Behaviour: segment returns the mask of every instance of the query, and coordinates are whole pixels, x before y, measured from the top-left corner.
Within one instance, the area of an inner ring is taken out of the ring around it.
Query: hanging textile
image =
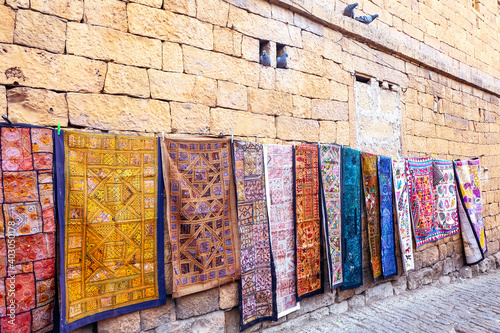
[[[480,185],[479,172],[479,159],[475,159],[463,161],[459,160],[454,160],[454,165],[456,177],[459,189],[458,194],[458,205],[460,216],[460,224],[461,228],[466,260],[467,264],[472,265],[477,263],[484,259],[484,255],[487,250],[485,230],[484,222],[482,216],[482,209]]]
[[[433,160],[433,174],[440,173],[442,176],[434,187],[435,198],[436,202],[436,210],[434,214],[436,229],[439,230],[441,235],[435,239],[447,237],[459,233],[459,227],[457,207],[457,191],[453,167],[453,163],[451,161],[441,160]]]
[[[429,157],[425,158],[407,158],[406,175],[408,180],[409,194],[411,202],[411,210],[416,243],[417,248],[427,243],[446,237],[450,236],[458,232],[458,224],[456,208],[456,193],[454,190],[454,177],[450,178],[450,162],[444,163],[446,161],[434,161]],[[439,171],[443,174],[443,178],[437,181],[437,186],[433,187],[434,177],[433,167],[437,167]],[[444,174],[445,170],[448,172],[448,178]]]
[[[300,306],[296,299],[296,271],[295,248],[295,234],[294,207],[293,203],[294,195],[293,146],[287,145],[265,145],[264,150],[266,165],[265,170],[265,174],[267,194],[267,205],[269,214],[270,234],[273,256],[276,270],[277,284],[277,304],[278,318],[282,317],[300,308]]]
[[[342,241],[343,247],[342,251],[344,280],[341,290],[355,288],[363,284],[362,261],[362,244],[361,203],[361,181],[361,155],[359,151],[350,148],[344,147],[342,160],[343,166],[343,185],[341,189],[342,195]]]
[[[392,161],[393,172],[394,194],[396,206],[398,225],[398,232],[399,232],[403,266],[405,272],[414,269],[414,260],[411,230],[410,212],[407,181],[405,169],[405,160],[393,158]]]
[[[0,127],[1,145],[1,184],[0,199],[3,209],[2,219],[0,226],[0,332],[20,332],[51,331],[54,327],[54,310],[57,306],[55,271],[55,230],[53,184],[53,133],[51,129],[9,125]]]
[[[321,201],[323,221],[323,228],[325,236],[330,288],[333,289],[342,285],[343,280],[342,259],[341,222],[341,177],[342,173],[341,154],[342,150],[340,146],[330,145],[320,145],[320,152],[321,188]]]
[[[371,265],[374,281],[378,281],[383,277],[382,273],[381,256],[381,243],[380,220],[379,192],[377,174],[377,155],[362,152],[363,184],[367,216],[368,234],[368,240],[370,251],[371,261]]]
[[[270,320],[277,321],[276,286],[276,280],[274,264],[271,249],[267,211],[263,152],[262,144],[240,141],[234,141],[234,161],[237,198],[237,206],[241,253],[240,314],[240,330],[243,331],[249,327],[263,321]]]
[[[68,131],[56,136],[57,194],[60,240],[61,266],[60,282],[61,288],[61,332],[68,332],[89,323],[122,314],[162,305],[166,303],[164,268],[163,217],[163,187],[159,147],[157,138],[99,134]]]
[[[380,195],[380,202],[381,244],[382,266],[382,270],[384,278],[397,274],[397,268],[395,250],[394,230],[393,211],[392,170],[392,162],[391,158],[381,156],[377,157],[378,176]]]
[[[173,297],[175,298],[216,287],[240,278],[239,240],[236,217],[235,196],[230,143],[229,139],[201,139],[179,140],[165,139],[162,143],[163,169],[167,198],[167,218],[172,249],[173,279]]]
[[[296,225],[297,277],[297,292],[298,300],[323,292],[323,287],[322,283],[323,271],[321,253],[321,225],[319,207],[319,196],[318,159],[318,147],[313,145],[300,145],[295,147],[295,159]]]

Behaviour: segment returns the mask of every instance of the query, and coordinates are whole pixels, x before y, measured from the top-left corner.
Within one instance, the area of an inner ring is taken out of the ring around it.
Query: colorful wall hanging
[[[173,297],[175,298],[216,287],[229,282],[236,281],[240,276],[239,242],[233,173],[231,148],[229,139],[201,139],[179,140],[166,139],[162,141],[163,169],[167,198],[167,218],[172,249],[173,279]]]
[[[392,170],[392,161],[390,157],[378,156],[377,159],[378,175],[380,198],[381,247],[382,263],[382,270],[384,278],[397,274],[397,269],[395,249],[393,211]]]
[[[344,290],[358,287],[363,284],[362,261],[362,234],[361,211],[362,182],[361,177],[361,152],[344,146],[342,159],[343,167],[343,185],[341,189],[342,193],[342,243],[345,244],[342,252],[343,258],[343,265],[344,281],[341,289]]]
[[[295,248],[294,195],[294,166],[293,162],[294,158],[293,146],[287,145],[264,145],[264,151],[266,164],[265,171],[267,202],[272,250],[276,270],[277,284],[277,304],[278,318],[282,317],[300,308],[300,306],[296,299],[296,271]]]
[[[321,253],[322,246],[321,227],[319,204],[318,150],[318,147],[313,145],[300,145],[295,147],[295,180],[296,202],[296,242],[297,264],[297,296],[298,300],[323,292],[323,271]]]
[[[337,287],[341,286],[343,281],[342,255],[341,210],[341,202],[342,166],[341,161],[342,147],[333,145],[320,145],[320,155],[321,185],[320,193],[321,195],[321,204],[323,215],[323,225],[325,237],[330,287],[332,290]]]
[[[56,151],[57,195],[60,239],[61,267],[60,281],[61,291],[61,332],[68,332],[86,324],[122,314],[162,305],[166,302],[164,269],[163,216],[163,187],[158,138],[111,135],[67,131],[55,136]]]
[[[21,126],[2,127],[0,128],[1,144],[1,163],[0,180],[1,184],[0,199],[3,209],[2,220],[0,224],[0,332],[48,332],[54,328],[54,312],[56,296],[55,265],[55,235],[53,169],[53,131],[49,129]]]
[[[234,141],[234,150],[235,180],[236,181],[238,218],[241,252],[240,315],[240,330],[242,331],[262,321],[270,320],[277,321],[276,286],[276,277],[270,241],[269,226],[267,213],[264,167],[263,148],[262,144],[240,141]]]
[[[410,270],[414,269],[414,261],[410,213],[407,181],[405,169],[405,159],[399,159],[393,158],[392,161],[393,172],[394,194],[397,214],[398,226],[398,231],[400,238],[400,243],[402,255],[403,267],[406,273]]]
[[[484,259],[484,254],[487,250],[487,246],[484,223],[482,215],[482,209],[480,185],[479,172],[479,159],[475,159],[462,161],[460,160],[455,160],[454,165],[456,177],[459,189],[458,194],[459,200],[458,204],[460,216],[460,224],[461,228],[466,260],[467,264],[472,265],[477,263]]]
[[[377,174],[377,155],[362,152],[363,184],[367,216],[368,234],[368,238],[371,260],[371,265],[374,281],[380,280],[383,276],[382,272],[381,247],[380,219],[379,190]]]

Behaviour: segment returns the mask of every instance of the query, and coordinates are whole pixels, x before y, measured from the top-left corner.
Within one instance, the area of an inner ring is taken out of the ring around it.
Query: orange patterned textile
[[[166,140],[162,142],[164,177],[167,193],[167,216],[172,250],[173,276],[173,298],[180,297],[216,287],[240,278],[239,239],[235,203],[235,194],[230,143],[228,139],[192,139]]]
[[[56,136],[57,186],[61,252],[61,332],[67,332],[92,322],[134,311],[166,304],[163,253],[163,187],[161,171],[158,167],[161,162],[157,138],[109,135],[68,131]]]
[[[295,147],[296,214],[296,224],[297,296],[298,301],[304,298],[323,292],[323,271],[321,253],[321,225],[319,207],[319,187],[318,164],[318,150],[317,146],[311,145],[300,145]]]

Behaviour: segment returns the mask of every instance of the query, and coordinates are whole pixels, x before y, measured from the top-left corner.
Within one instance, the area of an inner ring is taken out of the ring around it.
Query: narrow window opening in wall
[[[436,96],[434,96],[434,112],[437,113],[441,113],[442,105],[442,99],[440,97]]]
[[[267,55],[270,55],[271,53],[271,44],[270,42],[265,40],[261,40],[260,43],[260,47],[259,56],[262,56],[263,51],[266,51]]]
[[[370,81],[370,77],[367,77],[362,75],[356,74],[356,81],[358,82],[365,83],[369,83]]]

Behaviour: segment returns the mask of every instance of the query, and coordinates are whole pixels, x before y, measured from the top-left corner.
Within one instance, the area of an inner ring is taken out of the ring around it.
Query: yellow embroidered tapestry
[[[62,301],[62,311],[61,331],[66,332],[91,322],[133,311],[165,304],[163,249],[163,192],[157,138],[91,134],[69,131],[56,137],[56,156],[59,206],[65,200],[64,220],[60,218],[61,248],[61,268],[65,275],[61,277]]]

